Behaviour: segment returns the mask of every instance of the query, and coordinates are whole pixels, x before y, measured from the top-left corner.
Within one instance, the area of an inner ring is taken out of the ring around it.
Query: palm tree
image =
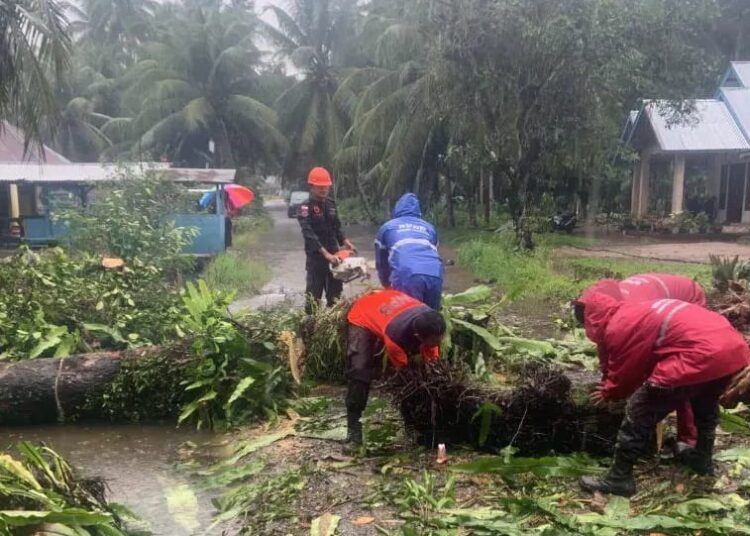
[[[100,128],[111,118],[105,115],[95,112],[95,106],[92,101],[83,97],[75,97],[67,103],[61,114],[60,122],[53,138],[53,146],[69,159],[78,162],[97,162],[100,154],[112,144]]]
[[[103,130],[103,126],[119,114],[120,108],[119,103],[120,97],[117,79],[107,78],[90,65],[91,47],[89,43],[79,42],[74,48],[72,65],[67,76],[57,87],[56,94],[58,105],[61,111],[59,123],[55,131],[46,133],[45,138],[51,146],[73,161],[80,162],[97,162],[103,153],[112,147],[112,142]]]
[[[338,88],[341,69],[346,64],[356,13],[356,2],[352,0],[291,0],[286,10],[276,6],[267,7],[277,18],[277,26],[266,24],[266,33],[271,42],[276,46],[278,53],[300,70],[301,79],[277,99],[275,107],[279,114],[281,128],[289,139],[290,148],[284,167],[286,177],[300,175],[313,164],[330,166],[348,127],[347,118],[335,105],[334,96]]]
[[[344,110],[351,125],[335,158],[338,170],[356,178],[360,192],[366,190],[393,199],[405,190],[437,193],[435,186],[437,156],[445,149],[444,121],[430,109],[430,90],[435,78],[428,68],[427,48],[419,27],[419,12],[405,12],[403,7],[389,2],[380,2],[382,9],[369,11],[362,36],[371,41],[371,66],[351,71],[343,80],[333,98],[338,108]]]
[[[130,85],[125,97],[125,108],[140,110],[132,120],[118,118],[105,125],[103,131],[109,134],[115,130],[135,134],[137,141],[130,151],[138,158],[150,153],[151,157],[166,155],[174,162],[199,166],[208,164],[218,167],[232,167],[280,158],[286,147],[286,140],[276,127],[277,117],[273,110],[252,97],[258,90],[258,67],[261,55],[253,42],[256,32],[256,19],[252,13],[241,7],[207,9],[201,5],[187,8],[167,6],[161,19],[168,21],[167,27],[157,28],[157,39],[144,46],[144,58],[125,75]]]
[[[23,129],[28,140],[40,140],[45,127],[53,124],[58,112],[56,104],[54,90],[49,78],[50,72],[54,78],[59,79],[67,66],[71,44],[67,31],[69,25],[64,12],[71,7],[65,2],[51,0],[0,0],[0,119],[10,120]]]
[[[97,47],[97,55],[100,59],[97,67],[100,72],[112,76],[133,63],[139,46],[152,36],[154,13],[158,5],[154,0],[83,0],[82,9],[84,20],[76,26],[81,33],[84,41]]]

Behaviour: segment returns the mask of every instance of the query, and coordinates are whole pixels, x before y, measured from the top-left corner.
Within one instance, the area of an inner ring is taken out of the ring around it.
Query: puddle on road
[[[0,435],[0,450],[7,450],[20,441],[43,442],[63,456],[84,476],[105,478],[109,488],[108,498],[112,501],[124,505],[139,516],[148,526],[155,536],[189,536],[210,526],[213,509],[209,496],[195,489],[190,481],[174,467],[179,446],[188,441],[199,443],[210,441],[214,434],[186,429],[177,429],[172,425],[77,425],[19,427],[4,427]]]

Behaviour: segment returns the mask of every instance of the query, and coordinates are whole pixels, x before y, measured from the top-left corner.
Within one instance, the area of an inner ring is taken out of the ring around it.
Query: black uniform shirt
[[[321,247],[325,248],[329,253],[336,253],[346,238],[341,229],[341,224],[335,203],[332,199],[328,198],[321,201],[312,198],[301,204],[298,211],[298,220],[302,229],[305,245],[306,254],[318,253]]]

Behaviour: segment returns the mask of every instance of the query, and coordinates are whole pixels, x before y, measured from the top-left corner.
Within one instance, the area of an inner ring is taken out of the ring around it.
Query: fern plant
[[[740,261],[739,256],[730,257],[711,255],[709,257],[712,268],[712,272],[713,284],[716,289],[722,292],[727,292],[731,281],[747,281],[750,277],[750,262],[741,260]]]

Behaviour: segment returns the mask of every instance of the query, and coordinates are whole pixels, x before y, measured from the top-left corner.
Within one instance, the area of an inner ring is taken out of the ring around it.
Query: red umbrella
[[[250,204],[254,200],[255,194],[251,190],[243,186],[235,184],[228,184],[223,188],[226,192],[228,201],[232,209],[238,210],[246,205]]]

